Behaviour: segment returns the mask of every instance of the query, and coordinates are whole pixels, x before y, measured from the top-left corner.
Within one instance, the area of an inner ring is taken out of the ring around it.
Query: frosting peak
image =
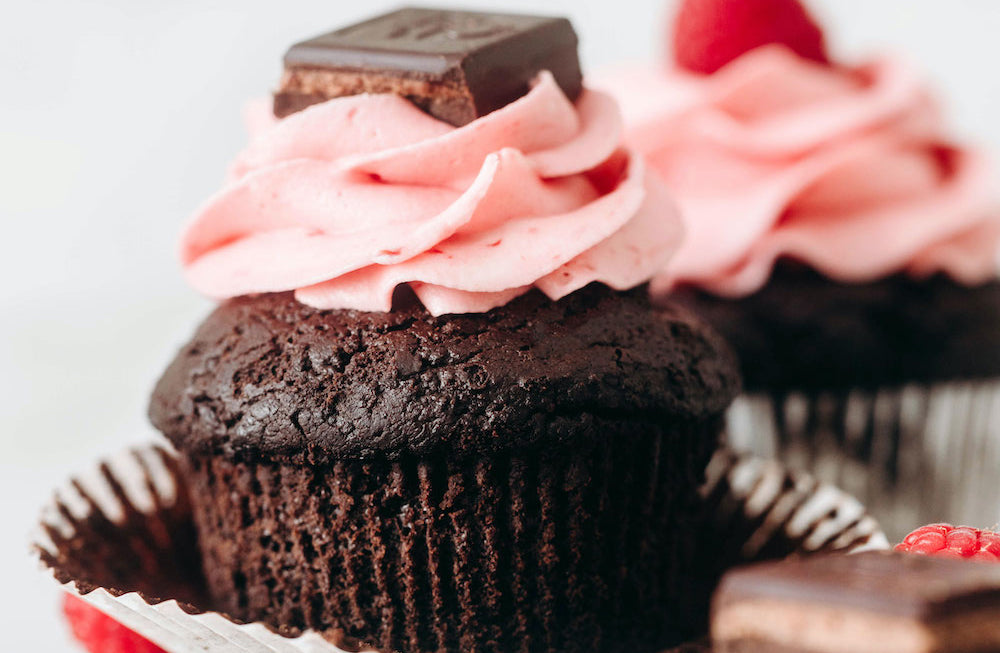
[[[905,271],[919,277],[942,271],[967,284],[981,283],[996,275],[1000,224],[991,187],[991,167],[982,152],[954,144],[946,136],[939,110],[911,66],[892,58],[853,68],[819,65],[777,45],[748,52],[712,76],[696,76],[677,70],[609,71],[600,82],[621,100],[628,128],[627,141],[643,153],[677,199],[687,226],[686,242],[653,283],[659,291],[681,283],[694,284],[720,294],[738,296],[752,293],[765,285],[777,258],[798,259],[839,282],[863,282]]]
[[[535,287],[555,300],[596,280],[622,290],[648,281],[680,244],[680,220],[662,188],[647,176],[641,159],[621,147],[622,123],[616,103],[604,94],[586,90],[574,106],[549,74],[543,72],[528,95],[459,129],[428,116],[405,99],[390,95],[362,95],[331,100],[262,127],[233,164],[228,184],[198,211],[182,237],[181,254],[187,278],[199,290],[214,297],[293,290],[299,300],[314,307],[388,311],[396,286],[408,283],[432,314],[487,311]]]

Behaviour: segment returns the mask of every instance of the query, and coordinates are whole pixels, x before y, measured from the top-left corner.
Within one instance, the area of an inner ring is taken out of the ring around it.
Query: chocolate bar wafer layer
[[[504,106],[526,94],[539,71],[549,70],[568,97],[574,101],[582,91],[582,77],[577,51],[578,39],[568,19],[458,11],[406,8],[293,45],[285,57],[285,72],[274,102],[275,116],[283,117],[317,103],[337,97],[368,93],[390,93],[404,96],[431,115],[459,127]]]

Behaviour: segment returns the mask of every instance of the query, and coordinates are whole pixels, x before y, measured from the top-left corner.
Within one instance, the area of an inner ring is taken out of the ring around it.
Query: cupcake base
[[[173,653],[337,653],[366,650],[337,631],[321,633],[288,628],[278,629],[261,622],[245,623],[226,615],[204,590],[205,582],[197,559],[191,503],[174,454],[152,447],[125,453],[104,464],[93,474],[73,480],[46,511],[35,547],[43,563],[67,591],[80,596],[120,622]],[[691,527],[690,539],[701,556],[692,572],[706,596],[721,570],[746,562],[820,551],[852,551],[888,547],[884,535],[858,502],[838,490],[818,483],[806,473],[787,472],[781,465],[719,451],[708,468],[708,482],[699,493],[702,517]],[[687,602],[699,622],[708,617],[694,608],[698,598]]]
[[[337,629],[376,648],[416,653],[447,650],[523,652],[654,651],[690,636],[690,623],[683,617],[699,582],[691,576],[699,551],[690,535],[699,512],[698,486],[712,452],[718,425],[690,426],[691,433],[609,433],[598,441],[570,448],[501,454],[486,459],[452,460],[444,456],[383,462],[348,461],[322,466],[232,462],[214,456],[186,459],[207,584],[218,606],[239,618],[325,631]]]
[[[819,479],[840,486],[863,501],[879,519],[891,539],[898,540],[918,526],[932,522],[951,522],[989,528],[1000,520],[1000,502],[992,489],[1000,462],[1000,381],[971,382],[919,385],[873,391],[801,392],[771,395],[755,393],[739,398],[729,413],[728,442],[734,449],[780,459],[793,468],[810,470]]]

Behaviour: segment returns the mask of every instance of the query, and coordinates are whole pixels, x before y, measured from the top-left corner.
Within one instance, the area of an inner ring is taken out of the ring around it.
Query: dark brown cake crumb
[[[210,316],[164,374],[152,397],[151,421],[183,452],[216,452],[232,458],[291,460],[319,464],[335,459],[395,456],[445,449],[453,455],[541,447],[606,438],[608,432],[645,431],[694,424],[721,414],[738,391],[738,377],[730,351],[710,329],[686,312],[671,306],[652,311],[643,289],[621,294],[596,284],[555,303],[536,291],[486,314],[433,317],[417,306],[386,313],[316,310],[296,302],[290,294],[241,298],[225,302]]]

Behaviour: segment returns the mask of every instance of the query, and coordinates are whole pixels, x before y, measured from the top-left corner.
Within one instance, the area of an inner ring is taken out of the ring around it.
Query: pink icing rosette
[[[402,98],[390,95],[364,95],[331,100],[279,121],[254,119],[258,132],[233,165],[229,183],[198,211],[182,236],[181,253],[187,279],[199,290],[214,298],[294,290],[299,301],[316,307],[388,311],[397,285],[408,284],[432,314],[483,312],[509,301],[534,287],[556,300],[596,280],[622,290],[647,282],[679,246],[682,223],[662,186],[646,173],[642,159],[623,149],[621,119],[616,103],[604,94],[587,90],[574,105],[566,98],[550,74],[542,73],[527,96],[460,129],[435,120]]]
[[[782,256],[802,261],[839,283],[865,282],[904,271],[921,278],[942,271],[962,283],[977,284],[996,276],[1000,223],[991,186],[991,167],[981,152],[957,146],[946,138],[938,109],[912,68],[897,60],[884,59],[856,68],[827,66],[803,59],[781,46],[766,46],[743,55],[711,77],[675,70],[621,70],[604,73],[597,85],[610,91],[621,102],[627,126],[627,142],[643,153],[678,201],[687,229],[686,241],[653,283],[659,293],[686,282],[722,295],[743,297],[766,284],[776,260]]]

